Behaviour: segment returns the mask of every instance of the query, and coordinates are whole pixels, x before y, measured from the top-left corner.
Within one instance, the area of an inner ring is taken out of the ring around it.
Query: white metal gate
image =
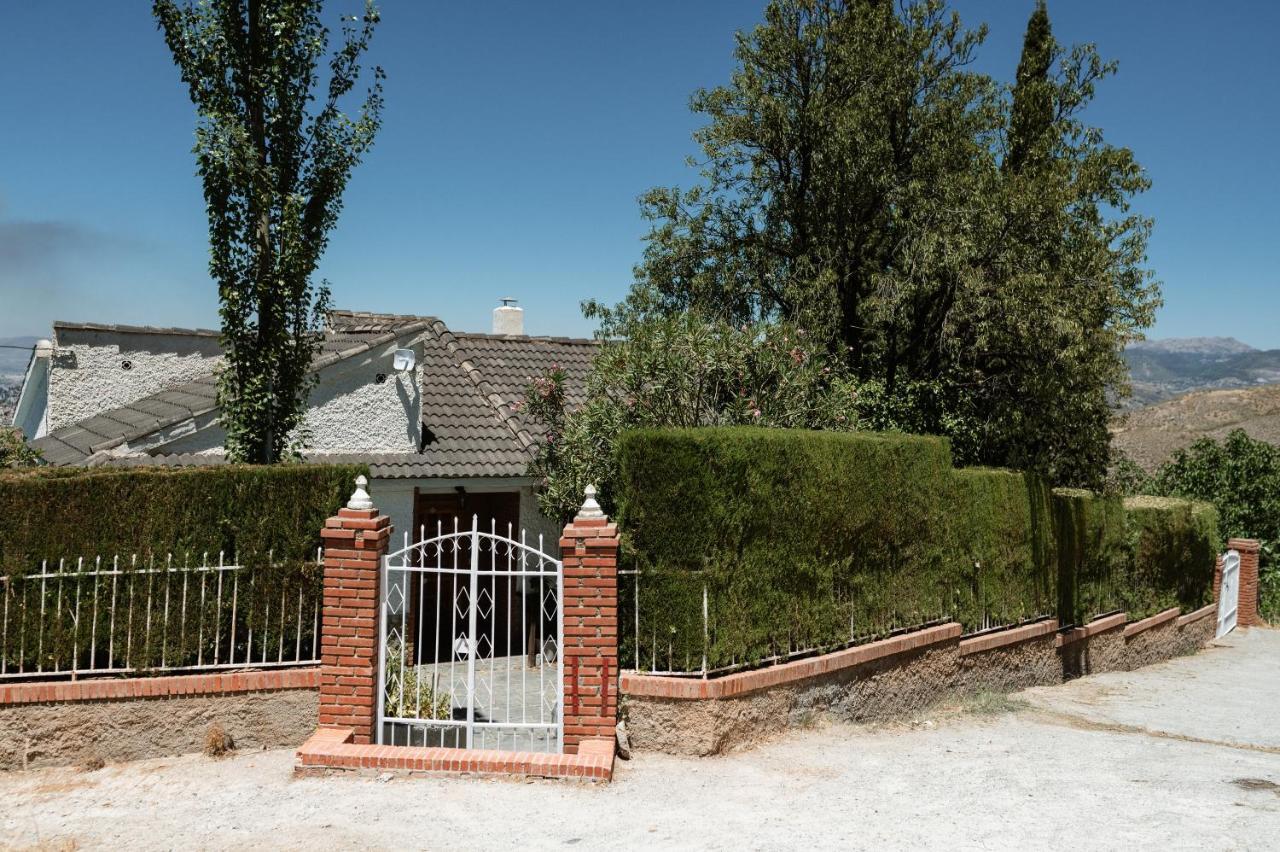
[[[1223,566],[1219,590],[1218,613],[1216,637],[1221,637],[1234,630],[1237,624],[1237,618],[1239,594],[1239,578],[1240,556],[1236,550],[1229,550],[1223,558]]]
[[[379,621],[378,743],[387,744],[561,752],[563,743],[563,663],[562,562],[545,552],[541,534],[535,547],[526,542],[523,530],[518,541],[510,528],[501,536],[492,520],[484,532],[473,515],[470,529],[460,529],[456,517],[449,533],[438,524],[433,538],[420,529],[420,541],[406,544],[384,558]]]

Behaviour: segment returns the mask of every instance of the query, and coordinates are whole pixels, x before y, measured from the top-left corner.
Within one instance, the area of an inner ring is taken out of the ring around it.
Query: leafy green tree
[[[1262,543],[1260,587],[1262,616],[1271,621],[1280,620],[1280,514],[1280,447],[1251,438],[1243,430],[1235,429],[1220,442],[1205,438],[1178,452],[1157,471],[1153,481],[1153,492],[1164,495],[1192,498],[1212,503],[1218,511],[1221,527],[1226,536],[1256,538]]]
[[[195,150],[208,213],[211,249],[210,271],[218,286],[225,365],[219,375],[219,401],[228,455],[235,460],[270,463],[300,448],[307,396],[315,380],[309,366],[319,346],[323,317],[329,305],[329,287],[311,279],[342,207],[342,195],[352,170],[371,145],[381,122],[383,72],[377,67],[354,119],[341,106],[361,78],[360,59],[368,47],[380,16],[370,0],[361,17],[344,18],[341,43],[328,61],[328,83],[321,89],[318,65],[328,52],[329,31],[321,22],[321,0],[209,0],[181,5],[173,0],[155,0],[153,11],[199,115]]]
[[[1040,469],[1060,484],[1101,486],[1108,461],[1109,388],[1127,389],[1122,347],[1151,323],[1160,296],[1144,263],[1150,221],[1129,212],[1129,200],[1148,183],[1130,151],[1110,145],[1081,119],[1099,81],[1114,70],[1088,45],[1061,52],[1053,42],[1046,13],[1032,28],[1021,87],[1006,88],[970,69],[986,29],[967,30],[942,1],[773,0],[760,26],[736,39],[738,66],[727,85],[694,93],[691,107],[708,121],[694,136],[702,148],[700,181],[691,188],[653,188],[641,201],[652,226],[632,291],[619,310],[641,317],[693,312],[709,321],[733,324],[785,321],[811,330],[846,367],[852,380],[881,387],[887,399],[929,399],[925,430],[950,435],[958,461]],[[1004,166],[1011,148],[1035,168]]]

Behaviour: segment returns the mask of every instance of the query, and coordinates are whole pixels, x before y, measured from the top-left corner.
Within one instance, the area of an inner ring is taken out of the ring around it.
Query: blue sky
[[[531,334],[590,334],[577,306],[587,296],[614,301],[625,293],[646,232],[635,198],[651,185],[689,184],[695,175],[684,164],[698,120],[686,110],[690,91],[728,79],[734,31],[756,23],[765,0],[650,0],[646,2],[453,3],[382,0],[383,20],[371,56],[388,71],[384,132],[348,187],[345,211],[322,266],[341,308],[436,314],[460,330],[488,330],[490,310],[502,295],[520,298]],[[216,292],[207,275],[206,219],[191,152],[194,112],[143,0],[5,2],[0,24],[0,336],[45,333],[54,318],[216,327]],[[1280,213],[1277,208],[1280,59],[1271,42],[1280,27],[1280,4],[1187,0],[1050,0],[1055,35],[1063,42],[1094,41],[1121,72],[1104,83],[1089,117],[1113,142],[1133,148],[1155,183],[1137,207],[1157,220],[1150,261],[1164,285],[1166,303],[1152,336],[1232,335],[1256,346],[1280,349]],[[1012,77],[1032,0],[959,0],[954,5],[967,23],[991,26],[977,67],[1005,80]],[[359,0],[329,0],[329,14],[359,10]]]

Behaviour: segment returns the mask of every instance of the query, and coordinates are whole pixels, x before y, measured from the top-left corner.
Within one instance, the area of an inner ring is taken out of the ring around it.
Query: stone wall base
[[[251,688],[223,691],[189,689],[190,682],[233,675],[202,676],[66,683],[57,685],[64,693],[69,688],[85,695],[102,692],[98,685],[125,683],[136,693],[146,686],[152,694],[110,698],[77,697],[59,701],[20,700],[0,704],[0,770],[83,764],[93,761],[116,762],[175,755],[202,751],[210,724],[218,723],[239,749],[297,747],[313,733],[318,709],[318,684],[281,688]],[[52,686],[32,684],[5,687],[10,690]],[[314,674],[292,680],[315,681]],[[163,690],[155,687],[159,683],[175,687]],[[286,673],[271,673],[276,679]]]
[[[1059,631],[1053,620],[961,639],[959,624],[945,625],[823,656],[707,681],[626,673],[621,679],[622,709],[632,750],[703,756],[745,748],[790,728],[804,727],[821,718],[849,722],[861,722],[909,718],[950,697],[987,692],[1009,692],[1032,686],[1056,684],[1081,675],[1135,668],[1198,650],[1214,636],[1213,606],[1180,617],[1173,610],[1127,626],[1124,614],[1113,615],[1080,628]]]

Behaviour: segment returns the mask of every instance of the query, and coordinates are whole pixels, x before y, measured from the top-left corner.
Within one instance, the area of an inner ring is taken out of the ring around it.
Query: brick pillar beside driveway
[[[1236,550],[1240,555],[1239,578],[1239,598],[1237,618],[1238,625],[1242,627],[1264,626],[1265,622],[1259,617],[1259,566],[1260,542],[1254,539],[1232,538],[1227,543],[1227,548]]]
[[[374,743],[378,665],[378,607],[380,599],[380,566],[392,533],[390,518],[377,512],[365,490],[368,481],[362,476],[356,479],[357,488],[347,506],[327,521],[321,534],[325,547],[323,565],[323,597],[320,645],[321,655],[319,726],[353,729],[355,744]]]
[[[564,635],[564,752],[577,754],[579,744],[585,739],[604,738],[612,742],[616,736],[618,652],[617,587],[618,529],[603,513],[595,499],[595,488],[588,485],[586,501],[576,517],[564,530],[560,543],[564,574],[563,607]]]

